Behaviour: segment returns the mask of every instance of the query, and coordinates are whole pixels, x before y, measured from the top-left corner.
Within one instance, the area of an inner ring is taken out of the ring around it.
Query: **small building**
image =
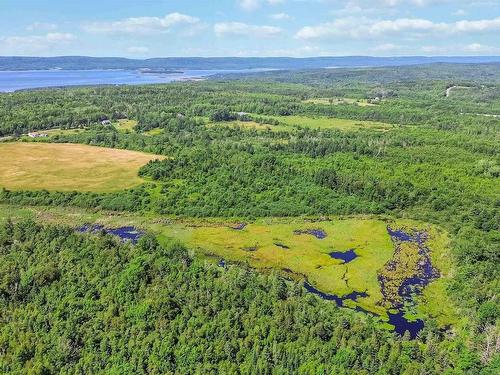
[[[30,138],[39,138],[48,137],[48,134],[44,133],[35,132],[32,132],[28,133],[28,135]]]
[[[101,123],[102,125],[107,126],[111,125],[111,121],[106,119],[106,120],[101,121]]]

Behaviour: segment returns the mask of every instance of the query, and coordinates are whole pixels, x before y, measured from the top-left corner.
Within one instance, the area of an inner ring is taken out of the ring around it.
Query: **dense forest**
[[[79,143],[149,152],[169,156],[164,160],[149,163],[139,171],[148,183],[124,192],[106,194],[0,190],[2,204],[71,206],[187,217],[233,217],[249,219],[272,216],[382,214],[434,223],[450,232],[455,276],[446,291],[469,320],[465,327],[455,327],[452,338],[430,328],[414,343],[379,330],[374,324],[303,293],[299,285],[237,267],[226,271],[192,258],[178,244],[164,250],[149,237],[136,247],[118,244],[107,237],[92,239],[70,233],[66,228],[43,228],[31,223],[2,227],[1,295],[8,307],[3,313],[0,365],[13,372],[28,368],[46,374],[68,362],[67,371],[178,373],[240,372],[245,373],[343,373],[417,374],[428,373],[494,373],[500,369],[498,350],[499,325],[500,235],[500,119],[492,115],[500,115],[500,64],[482,65],[434,65],[392,68],[274,72],[237,79],[222,76],[209,81],[152,86],[77,88],[33,91],[0,95],[0,136],[27,139],[21,134],[40,129],[81,129],[77,132],[57,134],[41,141]],[[310,119],[326,121],[333,118],[360,121],[379,121],[387,127],[349,130],[309,125]],[[126,118],[138,121],[134,131],[123,132],[99,123],[105,119],[116,120]],[[80,274],[72,274],[70,264],[81,264]],[[35,334],[41,334],[40,347],[33,347]],[[352,101],[333,104],[333,98],[348,98]],[[195,363],[203,347],[203,363]],[[26,323],[32,313],[36,327]],[[245,127],[249,121],[262,127]]]
[[[376,328],[370,317],[363,318],[305,293],[303,288],[274,275],[264,275],[239,267],[223,268],[192,258],[181,245],[173,243],[166,247],[160,246],[153,237],[144,237],[137,246],[123,244],[106,235],[94,237],[75,233],[70,227],[42,227],[31,221],[14,224],[7,222],[0,227],[0,299],[2,304],[0,334],[0,370],[4,373],[50,374],[55,373],[160,374],[237,374],[323,374],[327,373],[386,374],[425,374],[495,373],[484,368],[477,357],[462,345],[456,346],[437,331],[428,328],[419,342],[397,337]]]

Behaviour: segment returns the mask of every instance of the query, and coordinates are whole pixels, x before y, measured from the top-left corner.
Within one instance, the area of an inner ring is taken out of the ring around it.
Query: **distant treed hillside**
[[[155,58],[143,60],[109,57],[62,56],[64,57],[0,57],[0,71],[25,70],[43,70],[54,69],[77,70],[106,69],[124,69],[131,70],[143,68],[156,69],[218,69],[222,70],[263,68],[274,69],[314,69],[332,67],[361,67],[394,66],[437,63],[483,63],[500,62],[500,56],[483,57],[424,57],[420,56],[406,57],[379,57],[357,56],[335,57],[291,58],[286,57],[256,58],[184,58],[180,57],[166,58]]]
[[[479,64],[471,63],[457,64],[452,62],[414,65],[387,66],[369,67],[361,67],[350,69],[305,69],[297,71],[275,71],[252,73],[237,76],[231,75],[219,75],[213,78],[218,78],[243,80],[277,82],[298,83],[315,86],[340,88],[344,84],[350,87],[354,84],[361,85],[397,83],[407,86],[409,82],[413,81],[420,86],[424,83],[432,81],[448,81],[455,84],[473,82],[477,84],[494,84],[500,82],[500,62],[493,62]]]

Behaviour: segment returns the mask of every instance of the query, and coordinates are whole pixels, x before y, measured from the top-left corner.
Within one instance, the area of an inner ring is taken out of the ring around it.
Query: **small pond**
[[[102,232],[119,237],[123,242],[130,242],[136,245],[140,238],[144,236],[145,233],[132,226],[128,226],[115,228],[107,228],[101,225],[93,225],[87,224],[83,226],[76,229],[78,232],[85,233],[97,233]]]
[[[349,250],[344,252],[338,251],[336,251],[329,253],[330,257],[336,259],[343,260],[344,264],[349,263],[358,257],[358,256],[353,248]]]
[[[394,326],[394,331],[402,336],[407,330],[411,338],[415,339],[424,327],[424,321],[420,319],[410,321],[405,316],[404,310],[405,306],[412,306],[414,303],[414,297],[422,293],[423,288],[428,285],[431,281],[439,277],[439,271],[432,265],[429,248],[426,246],[427,236],[426,232],[413,230],[408,232],[401,230],[396,230],[388,227],[387,230],[395,246],[395,257],[386,266],[393,270],[403,266],[399,263],[397,255],[401,250],[402,243],[412,243],[416,250],[417,261],[414,269],[406,274],[410,275],[402,280],[397,278],[393,280],[380,276],[379,279],[384,297],[392,304],[394,312],[388,312],[389,319],[388,323]],[[304,286],[307,291],[317,295],[323,299],[330,301],[334,301],[339,307],[346,307],[343,301],[350,300],[355,301],[361,297],[366,297],[367,293],[355,292],[341,297],[324,293],[318,290],[306,282]],[[344,260],[345,264],[355,259],[357,255],[353,249],[345,252],[333,252],[329,254],[332,258]],[[396,286],[396,293],[391,296],[387,292],[387,283],[395,280],[400,280]],[[374,315],[374,314],[356,306],[355,310]]]
[[[411,339],[415,339],[420,332],[424,327],[424,323],[420,318],[414,321],[410,321],[404,317],[404,311],[399,311],[396,313],[388,313],[389,319],[388,323],[395,327],[394,331],[402,336],[408,331]]]
[[[294,233],[296,235],[311,235],[317,238],[318,239],[325,239],[327,236],[327,234],[324,230],[320,229],[308,229],[304,230],[295,230]]]

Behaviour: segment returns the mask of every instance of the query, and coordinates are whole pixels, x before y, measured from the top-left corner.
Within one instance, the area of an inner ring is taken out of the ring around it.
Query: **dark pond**
[[[409,242],[415,242],[418,246],[418,255],[420,257],[415,275],[404,280],[399,287],[398,293],[404,299],[407,304],[412,304],[415,296],[421,293],[424,287],[428,285],[430,281],[439,277],[439,271],[432,266],[430,255],[430,251],[426,246],[427,236],[425,232],[414,231],[412,234],[401,230],[394,230],[388,226],[387,230],[396,247],[396,252],[400,243]],[[394,331],[402,336],[407,330],[411,338],[415,339],[424,327],[424,321],[420,319],[413,321],[409,321],[404,315],[404,305],[402,304],[397,307],[396,313],[388,313],[389,320],[388,323],[394,326]],[[340,307],[344,307],[344,300],[351,300],[356,301],[357,298],[366,297],[367,293],[354,292],[348,295],[341,297],[324,293],[318,290],[306,282],[304,286],[307,291],[317,295],[323,299],[335,302]],[[350,250],[347,252],[334,252],[329,255],[334,258],[344,260],[346,263],[356,258],[356,254],[354,250]],[[375,315],[359,307],[356,307],[355,310]]]
[[[330,257],[344,261],[344,264],[352,261],[358,257],[354,249],[350,249],[350,250],[343,252],[337,251],[329,253]]]
[[[324,231],[320,229],[309,229],[305,230],[295,230],[294,233],[296,235],[302,235],[304,234],[311,235],[317,238],[318,239],[323,239],[327,237],[327,233]]]
[[[388,313],[389,319],[388,323],[394,326],[394,331],[400,335],[403,336],[406,331],[408,331],[411,339],[415,339],[420,331],[424,328],[424,322],[419,319],[415,321],[410,321],[404,317],[404,312],[400,310],[396,313]],[[342,297],[321,292],[308,283],[304,283],[304,288],[309,292],[319,296],[322,299],[335,302],[338,307],[346,307],[343,301],[350,300],[355,301],[359,298],[367,297],[369,295],[365,292],[353,292]],[[376,315],[360,307],[356,307],[355,310],[361,312],[376,316]]]
[[[398,295],[408,302],[412,302],[414,296],[422,293],[423,288],[429,284],[433,280],[440,277],[439,271],[433,267],[430,255],[430,251],[426,245],[427,236],[425,232],[415,231],[412,233],[408,233],[401,230],[394,230],[388,226],[388,232],[396,246],[405,242],[412,242],[418,244],[418,250],[419,260],[417,268],[414,275],[404,280],[399,287]]]
[[[425,287],[433,280],[439,277],[439,271],[433,267],[430,255],[430,249],[426,246],[427,232],[419,231],[406,232],[402,230],[397,230],[387,227],[387,230],[396,247],[396,251],[399,251],[400,244],[407,242],[417,243],[419,260],[414,275],[403,280],[399,287],[398,293],[408,305],[413,305],[414,297],[420,295]],[[424,327],[424,322],[420,319],[410,322],[404,317],[403,304],[396,304],[398,309],[397,313],[389,314],[389,323],[395,326],[395,331],[401,335],[408,331],[411,338],[416,338],[418,334]]]
[[[389,324],[393,325],[396,328],[394,329],[399,335],[403,336],[407,330],[410,334],[410,338],[415,339],[420,332],[424,327],[424,322],[420,319],[411,322],[404,317],[404,311],[399,311],[394,314],[389,313]]]
[[[344,301],[349,300],[355,301],[359,298],[366,297],[369,295],[365,292],[357,292],[355,291],[342,297],[336,295],[328,294],[322,292],[315,288],[309,283],[305,282],[304,287],[307,291],[316,295],[325,300],[332,301],[336,303],[338,307],[344,307]]]
[[[101,225],[90,225],[88,224],[81,227],[77,228],[77,231],[83,233],[97,233],[103,231],[108,234],[116,236],[120,238],[124,242],[130,242],[136,244],[143,235],[144,237],[144,232],[138,230],[134,227],[130,226],[121,227],[117,228],[106,228]]]

